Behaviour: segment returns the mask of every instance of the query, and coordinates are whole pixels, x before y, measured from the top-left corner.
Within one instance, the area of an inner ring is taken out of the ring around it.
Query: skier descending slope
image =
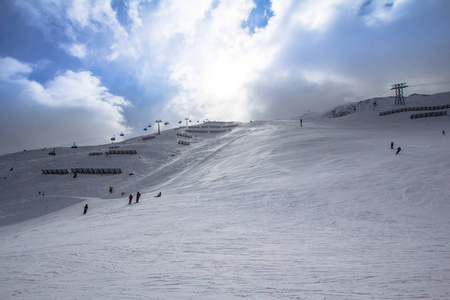
[[[396,154],[395,152],[396,155],[399,154],[400,150],[401,152],[401,147],[398,147],[397,150]]]
[[[139,201],[139,199],[141,195],[139,191],[138,191],[136,195],[136,203],[140,202]]]

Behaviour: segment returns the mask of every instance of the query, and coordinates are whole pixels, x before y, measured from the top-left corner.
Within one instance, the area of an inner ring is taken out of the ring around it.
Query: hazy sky
[[[298,116],[308,111],[321,110],[346,102],[393,94],[390,88],[392,84],[406,82],[411,85],[404,94],[450,91],[450,1],[442,0],[158,0],[2,0],[0,7],[0,154],[42,147],[71,146],[74,141],[83,144],[96,144],[108,142],[110,137],[123,131],[127,137],[144,134],[143,128],[159,119],[173,123],[188,117],[194,120],[233,120],[240,121],[287,118]]]

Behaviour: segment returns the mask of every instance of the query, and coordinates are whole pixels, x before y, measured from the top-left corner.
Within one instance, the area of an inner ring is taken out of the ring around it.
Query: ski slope
[[[110,145],[56,149],[57,155],[51,158],[41,149],[1,156],[0,205],[0,299],[379,299],[450,299],[450,163],[449,159],[450,137],[442,134],[442,130],[450,131],[449,116],[410,120],[408,112],[379,117],[379,111],[393,109],[393,98],[383,98],[373,108],[372,100],[358,103],[349,110],[353,113],[339,118],[325,118],[318,114],[310,114],[289,120],[259,121],[242,124],[227,135],[197,134],[189,140],[190,146],[178,145],[177,130],[164,131],[153,140],[144,142],[138,137],[119,144],[121,149],[135,149],[139,154],[95,157],[87,156],[92,151],[106,151]],[[41,175],[41,168],[122,167],[122,175]],[[426,97],[418,95],[407,98],[407,106],[424,106],[450,104],[450,92]],[[128,205],[128,195],[137,191],[142,192],[140,203]],[[391,140],[403,150],[397,155],[390,148]],[[87,214],[82,214],[86,202],[90,205]],[[115,187],[112,194],[107,193],[109,185]],[[162,198],[153,197],[161,190]]]

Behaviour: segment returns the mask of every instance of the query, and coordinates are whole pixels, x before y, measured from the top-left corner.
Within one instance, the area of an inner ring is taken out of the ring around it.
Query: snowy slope
[[[221,135],[198,135],[189,140],[190,146],[177,145],[177,131],[170,130],[153,140],[144,142],[139,138],[125,141],[120,149],[137,149],[138,155],[89,157],[87,153],[99,150],[106,151],[108,146],[56,149],[57,157],[49,157],[42,149],[0,156],[1,215],[4,226],[0,227],[0,299],[242,299],[408,299],[417,298],[450,299],[450,187],[449,137],[442,135],[441,130],[449,130],[449,116],[410,120],[408,112],[380,117],[379,111],[393,109],[393,98],[377,99],[376,109],[369,100],[355,105],[354,113],[338,118],[323,118],[314,114],[302,116],[303,128],[297,120],[258,121],[241,125],[230,133]],[[111,176],[87,175],[40,175],[41,168],[70,168],[74,167],[123,168],[124,174]],[[450,92],[426,97],[417,95],[407,99],[407,106],[450,105]],[[142,194],[141,203],[129,206],[126,196],[139,190]],[[398,156],[389,148],[392,141],[403,149]],[[90,208],[86,215],[81,215],[86,202]],[[114,186],[114,194],[108,195],[108,186]],[[153,198],[159,190],[164,194],[161,198]],[[45,197],[37,193],[45,190]]]

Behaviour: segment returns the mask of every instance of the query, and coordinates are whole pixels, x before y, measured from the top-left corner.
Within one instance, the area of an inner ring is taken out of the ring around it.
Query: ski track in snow
[[[0,207],[4,226],[0,227],[0,299],[366,299],[450,299],[450,217],[449,160],[450,140],[439,133],[449,125],[448,117],[410,120],[405,113],[381,117],[368,104],[356,114],[336,119],[327,119],[311,116],[303,117],[303,127],[295,120],[259,121],[242,125],[228,134],[213,136],[194,136],[189,147],[177,145],[176,131],[165,131],[154,140],[145,143],[138,139],[126,141],[120,148],[138,150],[138,155],[93,158],[86,155],[94,149],[107,149],[108,145],[76,150],[57,148],[57,158],[48,157],[40,150],[1,156],[2,173]],[[69,175],[39,175],[42,168],[70,168],[81,164],[85,167],[121,167],[125,174],[112,176],[79,175],[76,179]],[[128,194],[142,192],[140,203],[128,205]],[[403,148],[398,156],[388,147],[391,141]],[[377,100],[380,108],[388,108],[392,99]],[[82,215],[84,203],[89,203],[88,214]],[[114,194],[108,195],[107,186],[114,186]],[[159,190],[164,194],[161,198],[153,198]],[[37,195],[45,189],[46,196]]]

